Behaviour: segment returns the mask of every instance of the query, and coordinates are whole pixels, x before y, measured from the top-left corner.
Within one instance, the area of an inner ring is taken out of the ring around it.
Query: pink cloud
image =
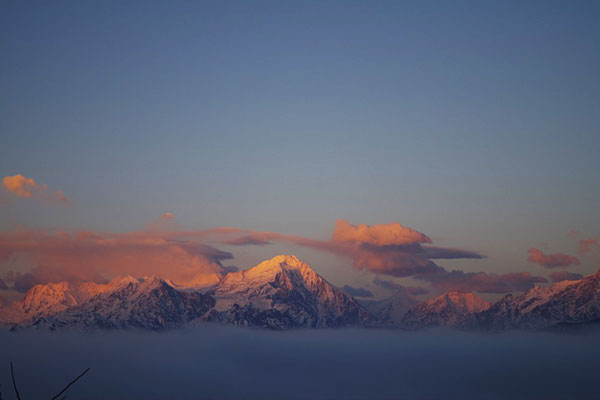
[[[17,175],[4,177],[2,181],[2,185],[6,191],[7,191],[18,197],[27,198],[37,198],[44,201],[58,201],[69,206],[71,203],[65,195],[61,189],[55,192],[49,191],[48,185],[44,184],[39,184],[32,178],[28,178],[20,174],[15,174]]]
[[[168,212],[163,214],[158,217],[160,219],[166,220],[170,220],[174,219],[174,215],[171,213]]]
[[[565,267],[573,265],[580,265],[580,260],[575,257],[561,253],[549,254],[545,254],[541,251],[535,248],[530,248],[528,251],[529,254],[528,259],[529,262],[535,263],[546,268],[550,268]]]
[[[35,283],[55,282],[65,280],[82,280],[103,281],[115,276],[124,275],[142,276],[147,275],[157,275],[180,283],[191,282],[198,283],[215,281],[223,271],[220,261],[233,258],[231,254],[197,242],[172,238],[167,235],[157,234],[149,232],[134,232],[127,234],[106,234],[90,232],[80,232],[73,235],[66,233],[51,233],[36,231],[21,231],[0,235],[0,260],[8,263],[27,264],[32,267],[30,275],[20,278]]]

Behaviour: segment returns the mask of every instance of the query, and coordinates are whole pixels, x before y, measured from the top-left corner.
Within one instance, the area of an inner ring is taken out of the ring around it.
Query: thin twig
[[[13,362],[12,364],[12,360],[10,363],[11,367],[11,371],[12,381],[17,400],[21,400],[17,387],[14,375]]]
[[[91,368],[87,368],[86,370],[81,373],[81,374],[72,381],[63,389],[56,395],[54,397],[53,396],[51,400],[57,400],[62,393],[63,393],[72,385],[78,380],[86,374],[90,369]]]

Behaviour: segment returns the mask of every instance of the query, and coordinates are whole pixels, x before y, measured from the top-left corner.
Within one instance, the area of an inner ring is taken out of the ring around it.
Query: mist
[[[132,332],[109,332],[86,334],[47,332],[1,332],[0,337],[0,381],[3,398],[14,399],[10,377],[10,361],[14,361],[17,383],[23,399],[50,398],[88,366],[92,370],[68,391],[69,399],[401,399],[569,399],[593,397],[597,392],[597,374],[600,369],[600,336],[545,333],[516,333],[488,334],[447,331],[410,332],[387,330],[308,330],[277,332],[209,325],[164,333]]]

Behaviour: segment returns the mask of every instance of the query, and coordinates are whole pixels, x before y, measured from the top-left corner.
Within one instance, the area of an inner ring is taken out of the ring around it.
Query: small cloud
[[[171,213],[167,212],[159,216],[158,219],[163,220],[170,220],[174,219],[174,215]]]
[[[405,290],[411,295],[416,296],[429,293],[426,289],[421,287],[415,286],[404,286],[389,280],[381,279],[377,278],[373,280],[374,284],[385,289],[397,291],[401,290]]]
[[[579,254],[584,254],[590,252],[591,252],[593,247],[600,248],[600,237],[596,237],[596,238],[585,239],[581,239],[579,242],[579,251],[578,249]]]
[[[260,233],[253,233],[248,235],[242,236],[228,240],[224,240],[223,243],[226,244],[240,246],[252,245],[261,246],[272,244],[272,241],[267,240],[267,236]]]
[[[403,288],[403,286],[390,280],[376,278],[373,280],[373,284],[374,284],[385,289],[392,290],[397,290]]]
[[[336,222],[332,237],[332,242],[343,243],[350,243],[369,244],[377,246],[402,245],[409,245],[417,243],[431,243],[431,239],[427,236],[411,228],[402,225],[396,222],[385,224],[378,224],[370,226],[365,224],[355,225],[350,224],[346,221],[341,219]]]
[[[356,297],[373,297],[373,293],[366,289],[361,287],[357,288],[352,287],[348,285],[344,285],[341,289],[345,292],[351,296]]]
[[[411,295],[416,296],[420,295],[427,294],[430,292],[424,288],[416,286],[409,286],[411,287],[406,287],[406,289]]]
[[[563,281],[568,281],[579,280],[583,278],[583,274],[574,273],[566,271],[555,271],[550,274],[550,277],[554,283],[555,283]]]
[[[27,178],[21,174],[17,174],[12,176],[5,176],[2,180],[2,185],[4,189],[17,197],[26,198],[37,198],[43,201],[58,201],[63,203],[66,205],[72,205],[61,189],[55,192],[49,190],[48,185],[44,184],[39,184],[32,178]]]
[[[568,232],[568,236],[572,238],[574,238],[578,236],[580,232],[580,231],[576,229],[572,229]]]
[[[528,251],[529,254],[528,259],[529,262],[535,263],[543,267],[548,268],[567,267],[573,265],[580,265],[580,260],[575,257],[561,253],[549,254],[545,254],[541,251],[535,248],[530,248]]]

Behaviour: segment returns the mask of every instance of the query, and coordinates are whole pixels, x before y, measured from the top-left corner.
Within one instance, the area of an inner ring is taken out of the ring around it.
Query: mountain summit
[[[294,327],[310,327],[315,328],[324,327],[363,326],[370,323],[372,316],[357,301],[329,283],[306,264],[293,255],[280,255],[263,262],[247,270],[226,274],[210,293],[216,300],[215,310],[211,314],[210,318],[244,326],[252,325],[278,329]]]

